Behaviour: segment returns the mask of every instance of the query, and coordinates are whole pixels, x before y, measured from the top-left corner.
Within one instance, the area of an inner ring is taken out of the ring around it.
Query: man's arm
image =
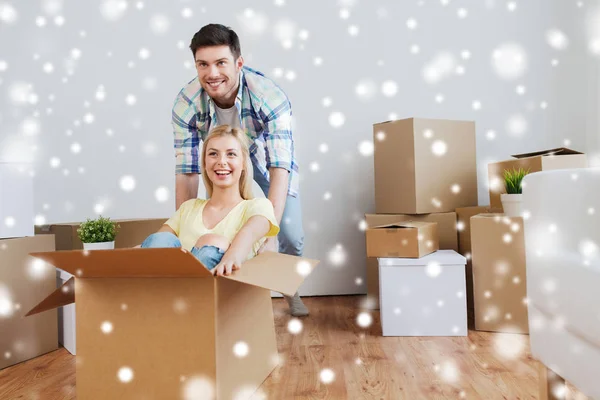
[[[284,211],[287,198],[288,188],[293,160],[292,115],[291,104],[285,94],[281,89],[274,87],[268,98],[268,105],[266,102],[261,109],[260,115],[266,123],[266,128],[264,134],[265,145],[266,167],[268,168],[270,177],[269,181],[270,187],[267,196],[273,205],[278,224],[280,224]],[[268,241],[273,241],[271,237]]]
[[[186,174],[176,174],[176,211],[180,206],[183,202],[193,198],[197,198],[198,192],[199,178],[199,174],[195,173],[190,173]]]
[[[287,198],[289,177],[289,173],[285,168],[272,167],[269,168],[270,178],[270,185],[267,197],[273,205],[276,219],[279,225],[281,225],[281,221]]]
[[[178,95],[174,103],[172,111],[172,124],[174,136],[175,164],[176,183],[175,184],[175,196],[176,210],[178,210],[182,203],[190,199],[197,197],[200,170],[199,165],[199,158],[198,154],[201,140],[200,139],[197,126],[197,117],[198,111],[193,101],[188,98],[182,90]]]

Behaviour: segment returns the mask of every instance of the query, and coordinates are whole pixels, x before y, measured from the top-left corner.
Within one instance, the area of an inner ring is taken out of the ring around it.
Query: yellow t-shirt
[[[208,200],[204,199],[191,199],[183,203],[172,217],[164,223],[168,225],[173,229],[179,238],[184,249],[191,250],[201,235],[212,233],[225,236],[231,243],[239,231],[243,226],[252,216],[261,215],[267,218],[270,223],[270,229],[266,236],[276,236],[280,230],[274,212],[272,203],[266,198],[256,198],[248,200],[243,200],[239,203],[219,222],[211,229],[206,228],[203,222],[203,210]],[[253,245],[252,250],[247,259],[254,257],[262,244],[265,240],[264,236]]]

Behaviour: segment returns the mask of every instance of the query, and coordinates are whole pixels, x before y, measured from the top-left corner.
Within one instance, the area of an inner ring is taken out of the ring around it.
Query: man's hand
[[[239,255],[234,251],[227,251],[223,256],[220,263],[216,267],[211,270],[212,274],[217,276],[230,275],[234,271],[240,269],[242,264],[244,260],[243,256]]]
[[[257,254],[261,254],[262,252],[267,251],[278,252],[278,249],[276,237],[268,237],[263,243],[259,249],[258,248]]]

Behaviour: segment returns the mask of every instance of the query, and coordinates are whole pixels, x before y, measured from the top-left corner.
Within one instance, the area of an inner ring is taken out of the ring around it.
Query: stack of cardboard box
[[[395,252],[385,253],[369,248],[369,237],[388,224],[397,224],[403,221],[413,221],[434,223],[438,226],[436,236],[427,239],[438,243],[439,249],[459,251],[455,208],[477,205],[477,178],[476,165],[475,126],[474,122],[411,118],[374,124],[373,129],[375,173],[375,192],[376,214],[366,214],[367,260],[367,274],[368,298],[375,309],[379,308],[379,283],[377,257],[397,256],[404,253]],[[428,252],[435,251],[430,247]]]
[[[503,171],[514,168],[525,168],[531,173],[544,170],[588,167],[585,154],[566,148],[561,148],[514,155],[513,159],[488,164],[490,206],[478,206],[477,191],[475,141],[475,128],[473,122],[421,119],[417,118],[374,124],[375,198],[377,214],[366,214],[367,282],[368,305],[376,309],[381,307],[379,258],[422,257],[439,249],[456,250],[466,258],[466,295],[469,324],[478,330],[528,333],[523,219],[519,217],[504,217],[500,196],[504,192]]]
[[[34,237],[33,179],[31,172],[31,165],[24,163],[0,162],[0,332],[0,369],[7,367],[57,349],[57,315],[55,311],[27,319],[22,318],[23,313],[38,302],[45,292],[55,287],[54,268],[34,259],[29,253],[37,251],[54,251],[54,238],[50,236],[44,237]]]
[[[373,130],[375,173],[375,192],[376,214],[366,214],[367,269],[368,303],[377,308],[381,305],[379,269],[377,258],[419,258],[440,250],[458,251],[457,226],[455,208],[477,205],[477,181],[475,127],[475,122],[411,118],[375,124]],[[462,277],[463,286],[465,281],[463,264]]]

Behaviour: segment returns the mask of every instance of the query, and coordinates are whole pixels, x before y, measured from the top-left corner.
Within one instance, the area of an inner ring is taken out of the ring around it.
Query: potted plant
[[[88,218],[85,222],[83,222],[77,230],[78,237],[83,243],[84,250],[110,249],[114,249],[114,240],[120,226],[108,218],[100,217],[92,220]]]
[[[521,216],[522,210],[522,180],[530,171],[522,168],[518,169],[514,168],[511,170],[503,170],[506,193],[501,195],[501,200],[504,212],[504,214],[510,217],[514,217]]]

